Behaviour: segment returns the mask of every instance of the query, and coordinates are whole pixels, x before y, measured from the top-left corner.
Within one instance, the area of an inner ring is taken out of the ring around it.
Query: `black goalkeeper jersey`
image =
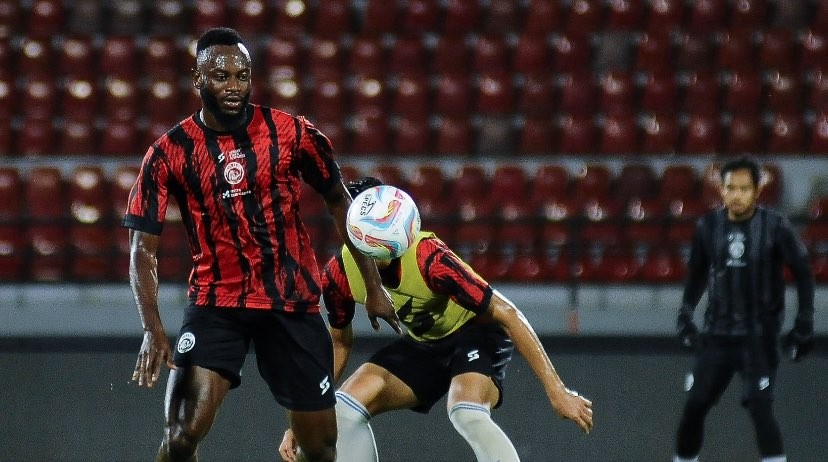
[[[709,335],[726,336],[777,335],[784,320],[785,264],[789,267],[794,278],[798,292],[798,318],[813,321],[814,281],[806,248],[787,219],[775,211],[758,206],[752,218],[743,222],[728,221],[726,209],[718,209],[705,215],[697,222],[688,265],[688,275],[683,296],[682,311],[693,312],[706,288],[708,292],[708,304],[704,317],[702,332]]]

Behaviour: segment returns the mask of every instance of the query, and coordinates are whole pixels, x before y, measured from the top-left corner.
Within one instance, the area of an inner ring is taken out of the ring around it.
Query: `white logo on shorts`
[[[469,362],[479,359],[480,355],[479,354],[479,350],[473,350],[467,353],[468,361]]]
[[[761,377],[758,384],[759,390],[764,390],[769,387],[770,383],[770,381],[769,377],[765,376],[766,377]]]
[[[325,376],[323,380],[319,383],[319,386],[321,390],[321,395],[323,395],[328,391],[330,387],[330,383],[329,376]]]
[[[182,334],[178,341],[177,345],[177,349],[178,353],[185,353],[190,351],[194,347],[196,340],[194,334],[187,332]]]
[[[686,391],[690,391],[694,384],[694,377],[692,373],[688,373],[685,378],[685,382],[684,389]]]

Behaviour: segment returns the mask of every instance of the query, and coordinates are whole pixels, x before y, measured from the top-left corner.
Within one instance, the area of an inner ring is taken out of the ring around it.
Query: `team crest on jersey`
[[[746,238],[744,234],[740,232],[736,232],[728,234],[728,242],[729,240],[728,249],[729,257],[726,262],[727,266],[734,267],[744,267],[746,264],[743,258],[745,253],[745,244]]]
[[[242,165],[238,162],[230,162],[225,166],[224,171],[224,177],[226,181],[230,184],[235,185],[240,183],[244,178],[244,169]]]
[[[188,352],[193,349],[196,341],[194,334],[187,332],[182,334],[177,343],[177,351],[182,354]]]

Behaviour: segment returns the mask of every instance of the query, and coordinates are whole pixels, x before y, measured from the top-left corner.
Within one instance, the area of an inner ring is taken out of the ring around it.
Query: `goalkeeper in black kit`
[[[697,223],[688,265],[688,275],[677,323],[678,334],[684,346],[695,351],[695,364],[685,383],[687,396],[677,433],[675,462],[696,462],[702,445],[704,420],[708,412],[721,396],[735,373],[739,371],[742,381],[742,404],[749,412],[753,422],[762,462],[787,462],[781,434],[771,407],[780,355],[783,350],[797,362],[813,347],[814,281],[806,249],[788,220],[777,212],[755,204],[760,191],[760,166],[748,157],[728,161],[720,170],[723,207],[705,214]],[[780,339],[780,331],[784,320],[785,264],[791,270],[798,293],[798,310],[792,330]],[[708,292],[708,303],[700,332],[693,321],[693,312],[706,288]]]

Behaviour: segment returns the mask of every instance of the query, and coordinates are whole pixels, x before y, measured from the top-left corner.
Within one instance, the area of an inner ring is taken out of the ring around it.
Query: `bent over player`
[[[543,386],[548,402],[561,417],[572,420],[586,433],[593,429],[592,403],[564,385],[530,324],[515,306],[487,283],[432,233],[421,231],[412,247],[400,258],[377,262],[384,286],[391,293],[398,316],[408,329],[407,335],[379,350],[347,379],[337,393],[338,460],[345,462],[367,462],[379,460],[369,419],[384,412],[405,409],[425,413],[448,392],[447,411],[452,425],[469,444],[480,462],[514,462],[520,460],[510,440],[491,417],[491,411],[501,404],[505,370],[515,346],[526,359]],[[353,340],[351,323],[356,303],[365,301],[365,283],[356,268],[353,251],[346,247],[326,264],[323,276],[323,295],[334,344],[335,378],[339,378],[347,363]],[[294,432],[287,430],[280,449],[283,460],[296,461]],[[349,184],[348,188],[353,196],[381,182],[370,177]]]

